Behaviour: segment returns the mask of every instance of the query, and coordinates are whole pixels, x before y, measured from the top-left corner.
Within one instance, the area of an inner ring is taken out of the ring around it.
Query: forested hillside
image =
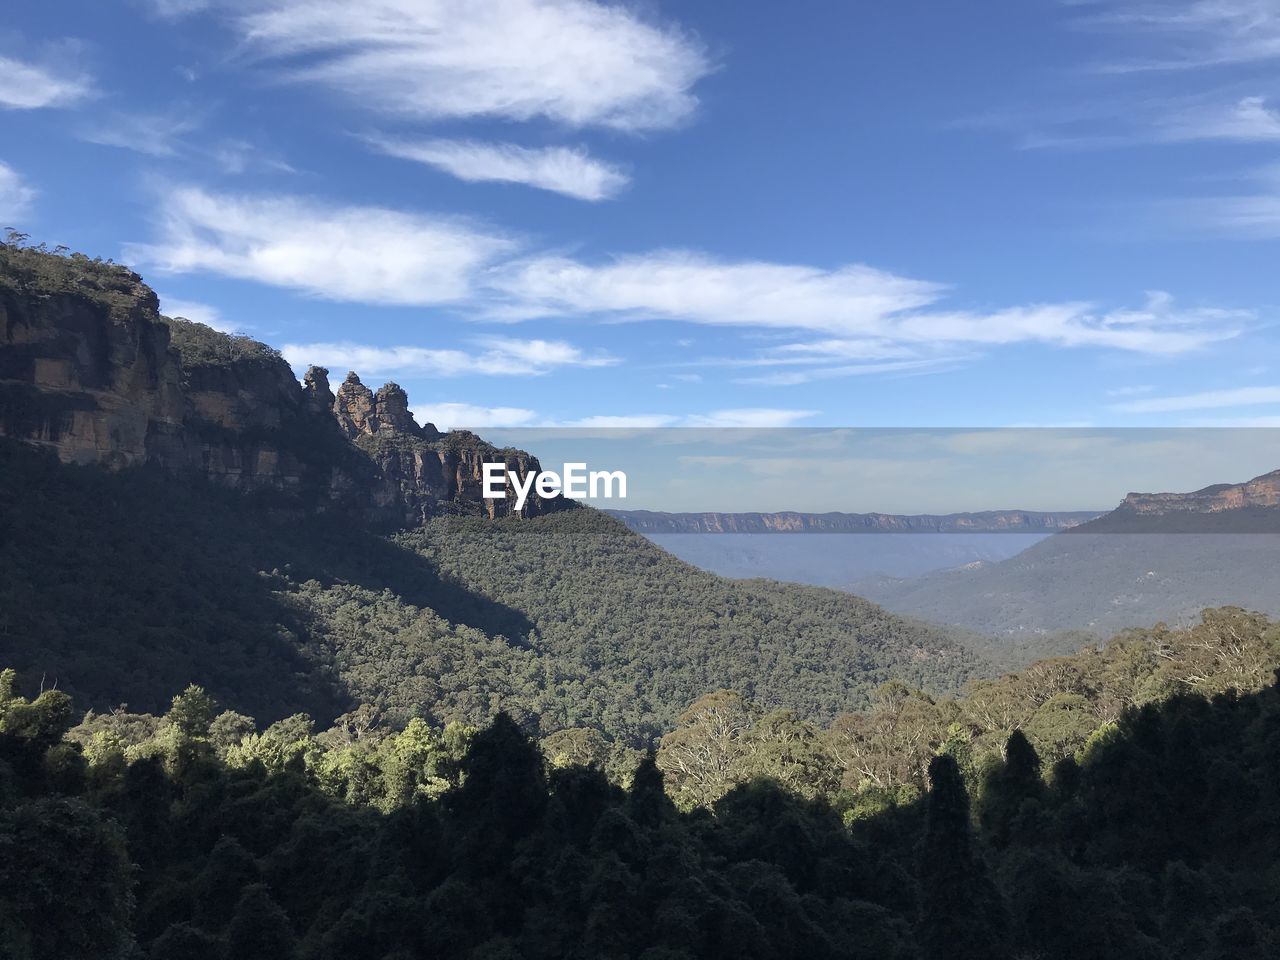
[[[64,465],[19,443],[0,443],[0,648],[26,684],[55,684],[88,706],[157,711],[174,691],[196,681],[227,705],[270,721],[303,709],[324,722],[367,701],[401,724],[414,716],[479,724],[504,708],[544,734],[565,727],[593,727],[619,743],[641,746],[668,727],[688,701],[728,683],[769,704],[791,703],[804,716],[823,720],[867,703],[871,691],[890,677],[935,690],[953,688],[974,673],[976,661],[937,629],[894,617],[866,602],[834,591],[727,581],[688,567],[608,518],[585,509],[524,521],[440,518],[413,532],[389,535],[339,513],[310,513],[272,491],[247,496],[145,467],[118,472]]]
[[[164,718],[95,713],[73,728],[76,707],[61,690],[22,698],[11,672],[0,673],[0,930],[6,960],[127,957],[151,960],[399,960],[423,956],[549,960],[563,957],[968,960],[1113,958],[1220,960],[1273,955],[1280,926],[1273,865],[1280,854],[1280,687],[1253,688],[1277,658],[1278,630],[1266,620],[1230,610],[1210,613],[1196,630],[1124,636],[1105,651],[1040,666],[974,690],[942,713],[955,718],[943,743],[911,731],[910,693],[889,690],[861,732],[845,722],[818,736],[847,747],[837,764],[861,777],[852,801],[795,776],[806,741],[779,716],[756,720],[751,737],[774,730],[770,765],[738,769],[741,782],[695,804],[671,759],[681,749],[722,768],[732,760],[711,740],[692,750],[694,725],[720,711],[716,731],[741,732],[719,701],[695,706],[682,725],[619,786],[594,767],[545,756],[506,714],[480,731],[413,721],[399,733],[386,729],[364,708],[317,736],[308,717],[294,716],[262,730],[193,687],[176,697]],[[1079,696],[1103,725],[1093,735],[1056,738],[1041,724],[1002,735],[1062,696]],[[863,734],[879,729],[884,756],[870,765],[850,761]],[[1003,738],[1003,753],[980,758]]]
[[[1280,536],[1251,513],[1250,528],[1260,532],[1092,532],[1088,526],[1050,536],[1010,559],[933,572],[908,579],[880,578],[855,582],[850,589],[898,612],[1021,642],[1062,631],[1085,631],[1102,638],[1115,631],[1162,620],[1187,622],[1204,607],[1233,604],[1280,615]],[[1263,512],[1268,524],[1280,522],[1280,508]],[[1205,518],[1208,529],[1225,526],[1222,516]]]

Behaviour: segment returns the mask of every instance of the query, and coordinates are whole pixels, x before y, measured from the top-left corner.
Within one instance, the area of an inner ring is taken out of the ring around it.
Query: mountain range
[[[371,392],[353,373],[333,392],[323,369],[311,368],[300,383],[276,352],[262,343],[159,314],[156,295],[136,275],[119,265],[7,244],[0,246],[0,621],[5,658],[29,689],[55,683],[88,706],[159,710],[177,688],[200,683],[227,706],[271,720],[304,710],[322,723],[365,702],[400,724],[415,716],[479,724],[503,709],[546,732],[591,726],[618,743],[646,745],[698,696],[727,685],[819,720],[867,703],[875,687],[892,677],[934,690],[950,690],[985,668],[948,630],[894,615],[847,593],[792,585],[726,580],[684,564],[613,519],[560,498],[536,499],[518,516],[478,496],[482,465],[501,461],[521,478],[540,468],[532,455],[414,422],[395,383]]]
[[[1099,636],[1157,621],[1190,622],[1204,606],[1236,605],[1266,613],[1280,612],[1280,469],[1241,483],[1222,483],[1189,493],[1130,493],[1112,512],[1047,538],[1011,558],[994,563],[976,562],[911,578],[868,578],[847,587],[896,611],[1008,637],[1044,635],[1060,631],[1087,631]]]
[[[1019,510],[996,510],[938,515],[901,515],[877,513],[807,512],[735,513],[674,513],[639,510],[608,510],[610,514],[637,532],[648,534],[696,533],[700,534],[735,533],[1019,533],[1054,532],[1071,528],[1099,517],[1103,511],[1042,512]]]

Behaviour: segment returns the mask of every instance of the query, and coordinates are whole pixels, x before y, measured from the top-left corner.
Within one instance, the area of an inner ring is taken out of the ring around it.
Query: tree
[[[995,893],[980,858],[974,853],[969,820],[969,802],[960,773],[953,757],[940,754],[931,761],[928,772],[930,787],[926,803],[926,830],[921,850],[919,940],[924,960],[997,960],[1008,955],[1004,932],[1004,919]]]
[[[293,957],[296,943],[287,915],[271,897],[266,887],[259,884],[247,887],[238,902],[227,932],[227,956],[236,960],[289,960]]]
[[[45,797],[0,813],[0,948],[13,948],[12,956],[43,960],[118,956],[131,941],[130,920],[133,906],[132,865],[120,829],[82,801]]]
[[[1034,843],[1035,837],[1022,827],[1034,814],[1033,808],[1043,800],[1045,789],[1040,773],[1041,765],[1035,749],[1020,730],[1015,730],[1006,741],[1003,759],[990,767],[984,777],[978,805],[979,821],[991,842],[998,847],[1006,846],[1017,836],[1023,840]]]

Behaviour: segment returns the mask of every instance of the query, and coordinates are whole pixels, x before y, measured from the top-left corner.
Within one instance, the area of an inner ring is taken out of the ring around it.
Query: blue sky
[[[297,369],[321,362],[336,382],[353,367],[369,385],[400,381],[419,416],[445,426],[761,426],[1280,425],[1277,319],[1280,302],[1280,4],[1276,0],[904,2],[601,4],[580,0],[135,0],[120,2],[17,4],[0,29],[0,219],[41,239],[133,264],[160,293],[165,311],[239,330],[280,346]]]

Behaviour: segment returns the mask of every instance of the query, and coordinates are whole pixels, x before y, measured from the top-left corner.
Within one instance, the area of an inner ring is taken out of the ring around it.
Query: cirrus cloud
[[[334,343],[286,344],[281,351],[286,360],[297,369],[312,364],[338,369],[345,368],[375,375],[427,376],[450,377],[477,375],[537,376],[565,367],[587,368],[608,366],[618,363],[617,359],[603,353],[590,353],[574,345],[561,341],[491,337],[476,340],[477,350],[435,349],[412,346],[377,347],[346,342]]]
[[[612,197],[628,183],[629,177],[617,168],[596,160],[581,148],[551,147],[532,149],[509,144],[496,144],[457,140],[435,139],[420,141],[400,141],[382,138],[371,138],[370,143],[377,149],[391,156],[414,161],[439,169],[467,182],[501,182],[522,184],[584,200],[596,201]]]
[[[60,73],[42,66],[8,57],[0,56],[0,108],[17,109],[36,109],[68,106],[89,96],[92,91],[92,85],[88,78],[81,74]]]
[[[167,190],[159,216],[160,235],[153,243],[128,245],[125,253],[134,260],[171,273],[202,271],[294,289],[327,299],[380,304],[420,305],[459,302],[471,296],[474,273],[493,259],[514,249],[514,241],[498,232],[453,218],[408,213],[376,207],[327,205],[311,199],[289,196],[243,196],[214,194],[192,186]]]
[[[27,216],[37,195],[37,191],[27,183],[19,173],[5,163],[0,162],[0,220],[16,221]]]
[[[670,128],[689,116],[697,104],[691,88],[712,68],[702,45],[674,27],[648,23],[628,8],[583,0],[374,0],[354,5],[343,0],[244,0],[226,5],[250,52],[281,65],[289,80],[322,84],[370,110],[422,119],[490,117],[518,120],[544,118],[573,127],[598,126],[624,130]]]

